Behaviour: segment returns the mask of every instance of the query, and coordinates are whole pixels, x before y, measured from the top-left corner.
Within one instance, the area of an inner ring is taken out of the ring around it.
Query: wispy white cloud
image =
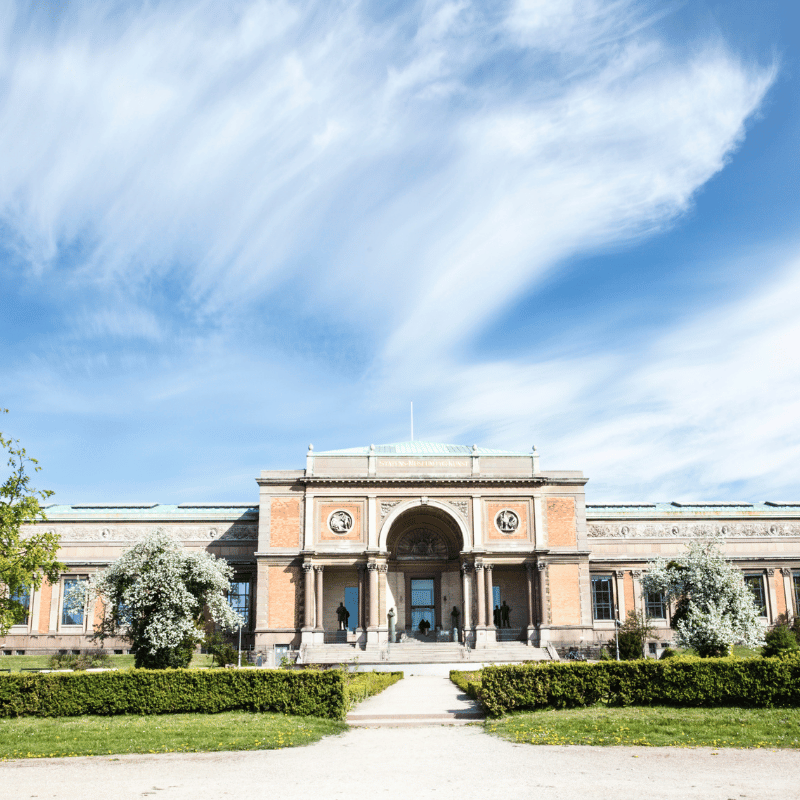
[[[625,375],[631,364],[618,354],[598,351],[580,362],[531,358],[486,365],[468,354],[473,338],[568,257],[662,229],[691,207],[693,196],[733,155],[775,76],[774,67],[744,63],[714,38],[676,50],[651,27],[655,7],[621,0],[490,3],[440,0],[402,4],[389,15],[381,3],[263,1],[245,3],[75,4],[47,26],[21,9],[0,33],[0,220],[27,268],[23,279],[62,300],[56,319],[33,356],[19,354],[6,373],[45,409],[59,395],[64,407],[132,413],[133,408],[204,396],[219,414],[250,419],[252,394],[261,399],[261,417],[297,411],[326,424],[326,408],[376,408],[401,387],[438,403],[441,434],[451,439],[479,426],[495,439],[537,431],[543,418],[572,431],[576,419],[602,451],[614,430],[628,430],[630,454],[645,453],[636,431],[668,431],[677,419],[641,398],[623,419],[610,413],[620,398],[603,399],[607,374]],[[369,374],[340,385],[331,366],[295,355],[295,338],[312,340],[333,328],[343,331],[343,348],[362,349]],[[265,321],[277,313],[286,339],[259,340]],[[658,396],[658,374],[642,375],[635,388]],[[565,432],[558,452],[579,454]]]

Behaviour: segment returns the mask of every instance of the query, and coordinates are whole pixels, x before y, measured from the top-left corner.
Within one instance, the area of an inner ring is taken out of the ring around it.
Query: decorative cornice
[[[94,525],[67,525],[59,524],[44,528],[59,535],[62,543],[85,542],[124,543],[139,541],[158,530],[163,530],[181,541],[201,542],[222,541],[258,541],[258,530],[256,525],[248,525],[236,524],[228,525],[224,523],[189,525],[164,525],[99,523]],[[23,532],[23,538],[40,532],[41,526],[27,528]]]
[[[529,476],[511,476],[507,477],[497,476],[444,476],[430,475],[428,476],[400,476],[396,477],[378,476],[358,476],[348,477],[326,476],[307,476],[296,479],[296,483],[309,486],[340,485],[360,485],[372,487],[381,486],[413,486],[437,484],[475,486],[509,485],[538,487],[546,485],[561,486],[567,485],[576,486],[583,486],[588,482],[588,478],[563,477],[549,478],[543,475]],[[267,484],[266,480],[258,480],[259,484]]]
[[[700,522],[680,522],[674,521],[665,523],[639,522],[627,522],[623,524],[609,523],[589,523],[587,527],[588,538],[689,538],[715,536],[732,538],[800,537],[800,524],[776,521],[758,522],[726,522],[722,523]]]

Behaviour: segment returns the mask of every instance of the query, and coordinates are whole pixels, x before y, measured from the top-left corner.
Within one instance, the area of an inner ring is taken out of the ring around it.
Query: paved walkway
[[[313,800],[406,800],[410,798],[443,800],[531,798],[538,800],[563,800],[612,797],[619,800],[706,800],[798,798],[800,751],[727,750],[626,747],[557,747],[513,744],[482,732],[479,726],[356,729],[309,746],[270,751],[32,759],[0,764],[0,797],[10,800],[137,800],[146,796],[158,800],[233,800],[237,798],[309,798]]]
[[[415,727],[425,725],[458,725],[482,720],[484,716],[479,706],[447,678],[434,676],[417,676],[406,677],[377,695],[362,702],[347,717],[347,721],[351,726],[368,727],[392,726]]]

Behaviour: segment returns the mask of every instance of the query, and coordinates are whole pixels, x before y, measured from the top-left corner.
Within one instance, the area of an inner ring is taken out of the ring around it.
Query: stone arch
[[[382,523],[379,532],[379,549],[384,552],[388,551],[389,538],[396,524],[409,515],[409,512],[417,511],[422,513],[426,511],[433,512],[432,516],[446,518],[455,536],[460,538],[460,542],[453,543],[457,551],[471,549],[472,538],[469,529],[462,517],[449,505],[440,501],[431,499],[425,500],[415,499],[402,503],[394,508]]]

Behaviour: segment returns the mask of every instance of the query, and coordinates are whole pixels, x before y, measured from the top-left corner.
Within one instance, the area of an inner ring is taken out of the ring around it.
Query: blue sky
[[[527,451],[536,442],[544,468],[584,469],[589,500],[780,500],[800,495],[800,232],[800,11],[788,0],[664,3],[588,0],[509,0],[505,2],[105,2],[5,2],[0,21],[0,389],[3,432],[18,437],[44,468],[36,480],[61,502],[252,500],[260,468],[302,468],[309,441],[319,450],[407,440],[409,400],[414,400],[416,438]]]

